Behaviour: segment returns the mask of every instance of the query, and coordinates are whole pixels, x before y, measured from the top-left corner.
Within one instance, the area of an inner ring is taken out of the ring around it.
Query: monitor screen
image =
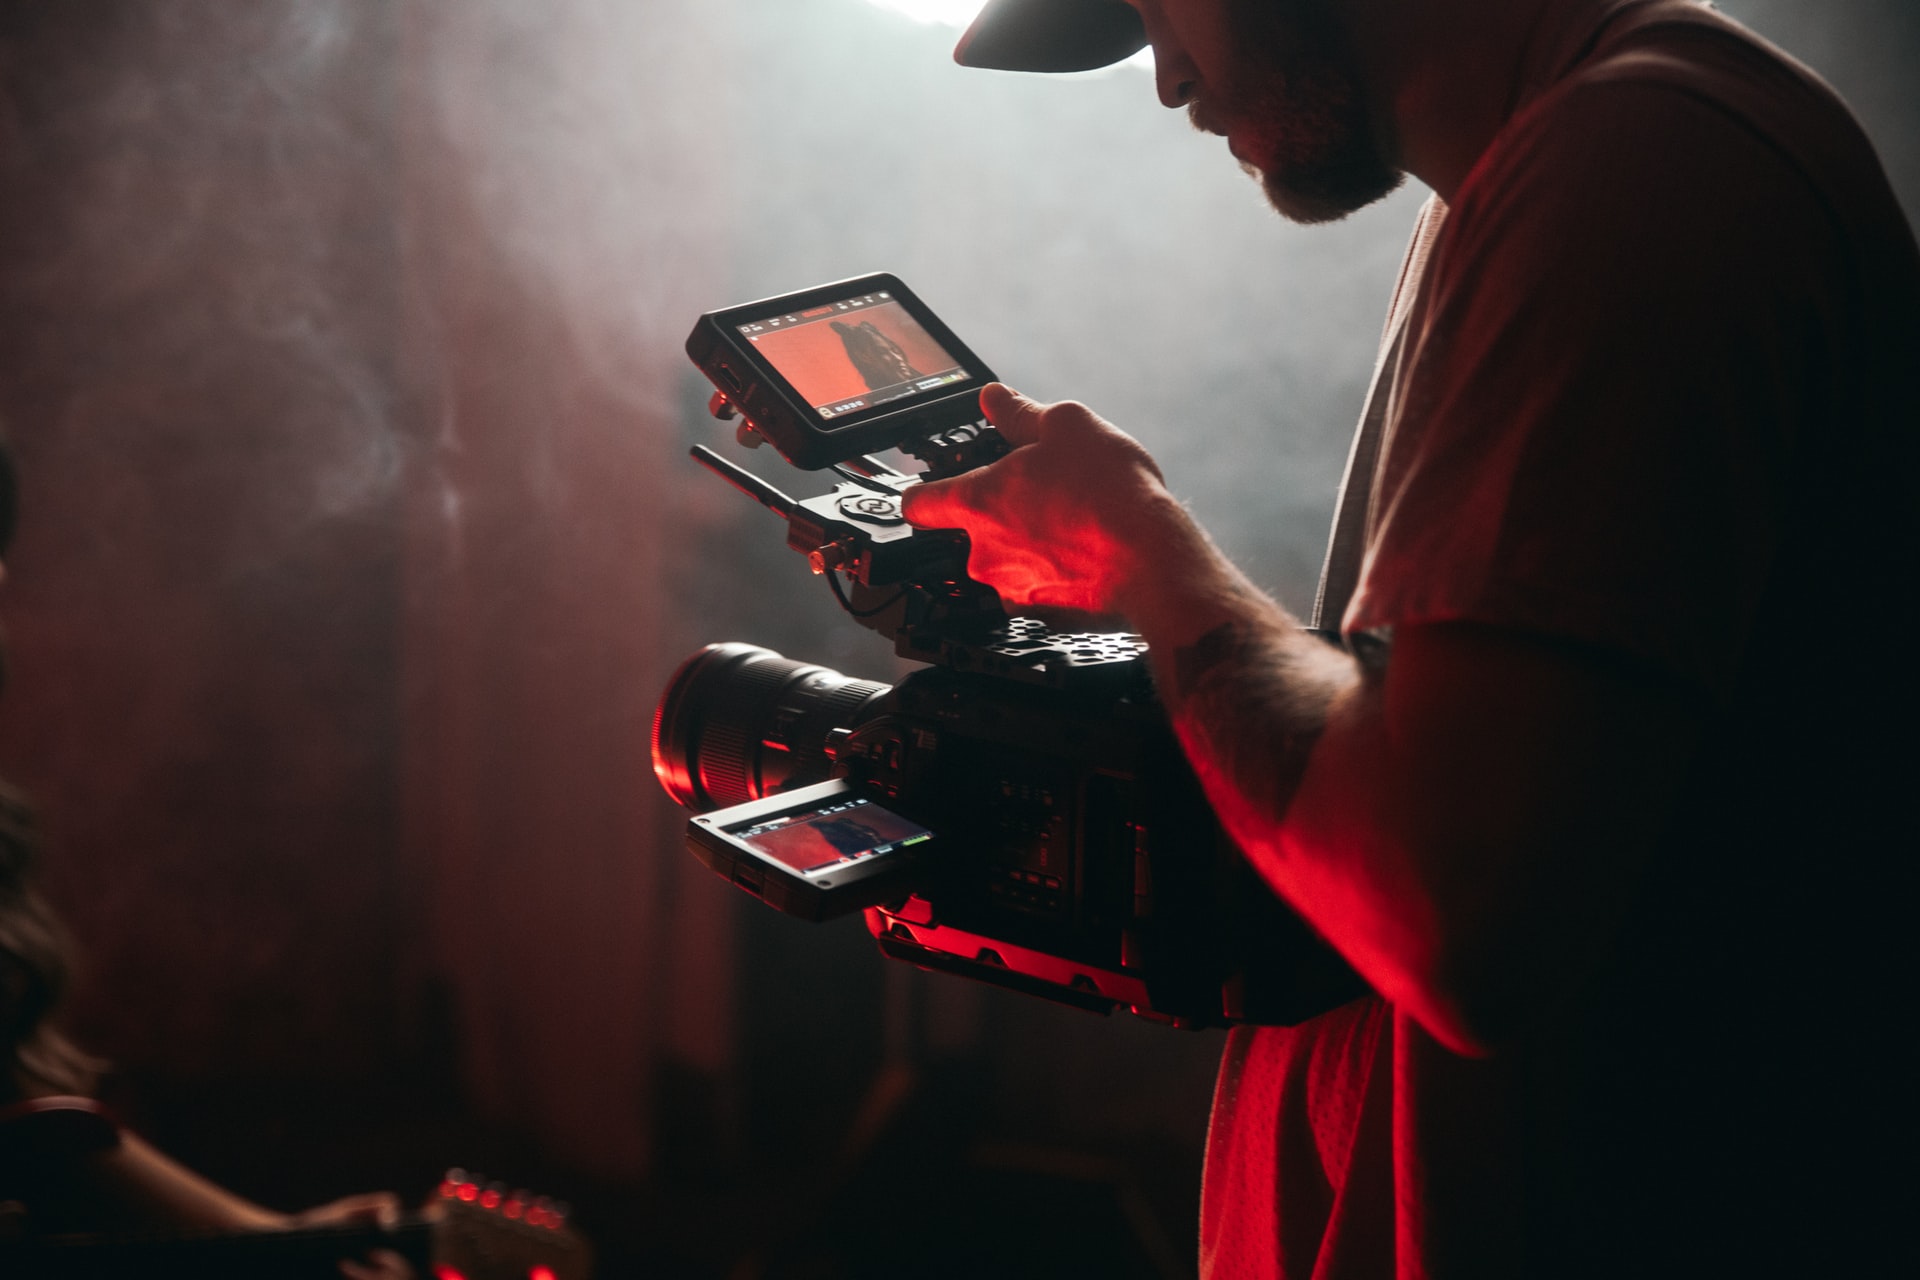
[[[850,797],[825,806],[774,816],[726,832],[762,856],[811,878],[846,864],[874,857],[932,839],[931,831],[864,798]]]
[[[889,292],[879,290],[737,325],[737,331],[822,419],[830,420],[968,380],[966,369]]]

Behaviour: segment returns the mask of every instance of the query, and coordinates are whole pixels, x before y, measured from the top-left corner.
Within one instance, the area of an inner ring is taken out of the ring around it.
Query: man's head
[[[1014,70],[1078,70],[1114,62],[1151,43],[1162,103],[1187,109],[1196,127],[1225,136],[1241,166],[1259,177],[1272,205],[1292,220],[1311,223],[1338,219],[1396,190],[1403,176],[1384,158],[1365,91],[1364,77],[1334,0],[991,0],[959,43],[954,56],[964,65]]]

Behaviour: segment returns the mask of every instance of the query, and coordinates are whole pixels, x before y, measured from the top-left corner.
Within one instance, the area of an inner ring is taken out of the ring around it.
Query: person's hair
[[[103,1065],[71,1042],[52,1020],[70,981],[72,949],[66,931],[39,888],[40,833],[33,809],[23,794],[5,779],[0,779],[0,1105],[38,1094],[86,1094],[93,1090]],[[17,486],[11,454],[0,432],[0,554],[4,554],[14,532],[17,510]]]
[[[0,778],[0,1104],[39,1094],[88,1094],[95,1087],[102,1063],[76,1047],[51,1020],[66,990],[71,972],[71,947],[67,933],[37,885],[40,833],[31,807],[16,788]]]

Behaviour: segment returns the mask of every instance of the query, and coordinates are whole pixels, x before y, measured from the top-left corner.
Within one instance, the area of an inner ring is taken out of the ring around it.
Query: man
[[[1912,666],[1895,651],[1912,616],[1915,398],[1905,366],[1920,345],[1920,254],[1866,140],[1814,75],[1701,5],[1664,0],[993,0],[959,46],[964,64],[1059,71],[1109,62],[1151,42],[1161,100],[1225,139],[1283,214],[1306,223],[1342,217],[1412,176],[1434,191],[1414,236],[1337,518],[1322,599],[1346,646],[1326,646],[1222,559],[1133,441],[1078,404],[1040,405],[996,385],[982,407],[1017,448],[994,466],[910,494],[909,520],[969,532],[972,570],[1009,603],[1123,613],[1151,644],[1162,698],[1220,816],[1265,880],[1347,957],[1378,994],[1294,1028],[1241,1029],[1230,1035],[1217,1088],[1203,1195],[1202,1264],[1210,1276],[1856,1275],[1888,1268],[1901,1209],[1879,1168],[1908,1143],[1898,978],[1911,967],[1897,885],[1912,835],[1893,807],[1911,756],[1884,727],[1913,723]]]

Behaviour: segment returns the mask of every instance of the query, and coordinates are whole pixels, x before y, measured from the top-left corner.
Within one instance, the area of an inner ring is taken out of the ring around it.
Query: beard
[[[1396,191],[1405,178],[1380,152],[1358,67],[1348,39],[1323,0],[1227,0],[1232,29],[1239,38],[1238,51],[1225,76],[1188,110],[1195,126],[1212,132],[1231,132],[1242,168],[1260,181],[1270,203],[1285,218],[1303,224],[1331,223]]]

